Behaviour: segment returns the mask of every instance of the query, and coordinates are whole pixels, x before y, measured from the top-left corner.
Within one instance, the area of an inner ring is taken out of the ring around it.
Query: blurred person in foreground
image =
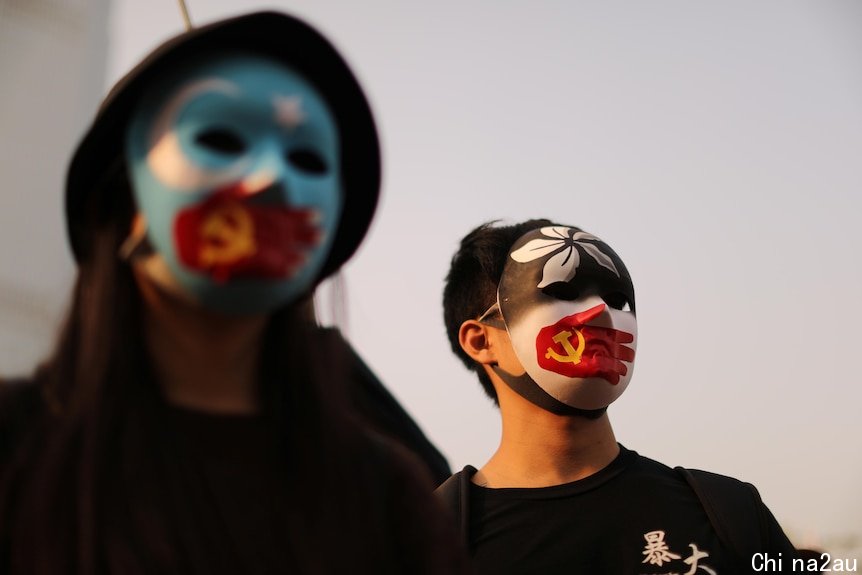
[[[606,409],[630,384],[638,341],[633,282],[624,263],[608,244],[583,230],[545,220],[532,220],[508,226],[482,225],[466,235],[452,260],[443,295],[444,319],[451,347],[468,369],[475,371],[484,390],[500,408],[502,435],[498,451],[478,470],[468,465],[437,490],[456,515],[479,574],[596,574],[736,574],[761,571],[763,554],[782,561],[789,572],[794,550],[753,486],[713,473],[664,466],[618,444]]]
[[[66,208],[69,237],[78,270],[70,311],[54,351],[30,381],[0,389],[0,573],[9,574],[460,573],[464,565],[424,470],[404,449],[365,426],[350,406],[350,359],[345,348],[322,335],[309,316],[311,293],[321,280],[338,270],[357,248],[373,216],[381,184],[377,131],[363,91],[337,50],[311,26],[281,13],[258,13],[225,20],[186,32],[158,47],[114,87],[73,156],[67,177]]]

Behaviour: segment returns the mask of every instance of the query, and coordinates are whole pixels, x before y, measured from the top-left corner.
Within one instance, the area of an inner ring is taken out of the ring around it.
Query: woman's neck
[[[214,314],[166,292],[139,275],[138,284],[142,294],[144,336],[157,378],[169,403],[197,410],[220,413],[255,413],[258,408],[257,375],[267,316],[233,317]]]

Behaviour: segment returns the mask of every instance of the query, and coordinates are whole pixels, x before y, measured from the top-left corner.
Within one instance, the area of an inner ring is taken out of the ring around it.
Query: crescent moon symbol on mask
[[[191,83],[182,89],[168,101],[154,121],[150,137],[150,147],[147,157],[147,163],[154,175],[165,185],[179,190],[191,192],[215,188],[239,178],[247,165],[245,161],[235,163],[226,169],[218,170],[207,169],[194,164],[183,150],[176,132],[173,128],[180,112],[186,104],[204,92],[217,92],[232,96],[238,95],[239,89],[235,84],[216,78],[210,78]]]

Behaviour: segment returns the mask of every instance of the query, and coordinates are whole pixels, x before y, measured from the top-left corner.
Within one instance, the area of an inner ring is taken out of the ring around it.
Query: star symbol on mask
[[[273,104],[275,108],[276,121],[281,125],[286,127],[292,129],[302,124],[305,119],[305,114],[302,108],[302,99],[298,96],[285,97],[283,96],[276,96],[273,100]]]

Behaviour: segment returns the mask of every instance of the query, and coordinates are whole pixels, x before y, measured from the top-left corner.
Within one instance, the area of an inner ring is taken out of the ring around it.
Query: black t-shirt
[[[285,470],[280,467],[276,448],[262,418],[255,415],[219,415],[173,407],[169,411],[176,434],[176,463],[182,468],[175,478],[186,485],[181,497],[194,521],[196,538],[206,538],[205,548],[211,553],[219,553],[222,566],[232,565],[246,573],[287,573],[296,571],[295,562],[283,538],[289,510],[283,488]]]
[[[590,477],[566,484],[544,488],[486,488],[470,484],[470,542],[478,575],[535,574],[539,575],[618,574],[712,574],[725,575],[739,572],[732,558],[719,542],[697,497],[681,477],[667,466],[639,455],[622,447],[620,454],[610,465]],[[764,508],[770,536],[770,557],[783,553],[786,568],[794,550],[770,513]]]
[[[220,415],[168,406],[158,427],[165,431],[151,442],[158,455],[151,461],[156,467],[143,467],[124,484],[104,487],[130,496],[127,507],[112,513],[104,531],[113,544],[105,546],[107,573],[163,573],[159,567],[167,562],[160,553],[168,545],[172,572],[241,574],[300,573],[292,549],[306,544],[301,540],[288,540],[287,522],[292,518],[291,500],[285,490],[285,477],[289,472],[264,417],[256,415]],[[457,540],[417,461],[391,443],[370,436],[362,448],[374,463],[378,492],[372,494],[387,523],[382,534],[391,553],[390,564],[401,566],[397,572],[416,574],[450,574],[466,572],[465,559],[457,546]],[[7,467],[17,454],[19,442],[37,431],[31,425],[48,415],[38,389],[31,384],[5,389],[0,381],[0,486],[5,483]],[[0,573],[7,572],[8,553],[14,544],[0,537]],[[330,542],[334,553],[339,553],[338,540]],[[350,477],[344,477],[344,489],[351,489]]]

